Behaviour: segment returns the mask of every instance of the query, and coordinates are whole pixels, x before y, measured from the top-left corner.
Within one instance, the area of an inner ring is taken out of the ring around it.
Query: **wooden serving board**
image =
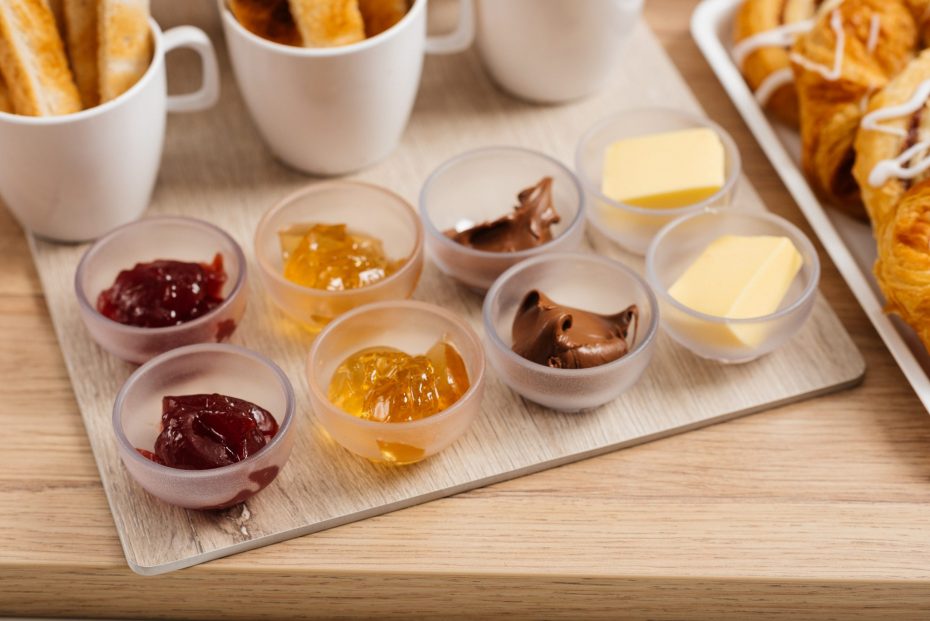
[[[725,366],[700,360],[661,334],[652,365],[636,388],[599,410],[562,415],[523,401],[491,375],[480,417],[466,436],[441,454],[413,467],[376,466],[334,445],[321,431],[308,404],[303,365],[312,337],[283,317],[264,294],[254,264],[250,263],[250,307],[232,341],[271,356],[290,376],[297,392],[299,430],[292,457],[273,485],[246,503],[222,512],[190,512],[163,504],[146,493],[131,480],[120,462],[110,419],[115,393],[134,368],[113,358],[96,346],[81,324],[71,282],[84,246],[58,245],[32,239],[32,250],[116,525],[130,568],[145,575],[162,573],[445,496],[857,384],[864,372],[864,361],[833,312],[821,297],[804,330],[784,348],[750,365]],[[416,108],[401,147],[391,157],[357,177],[388,186],[415,203],[422,181],[439,163],[464,150],[488,144],[523,144],[571,163],[577,138],[591,123],[618,109],[659,104],[699,112],[698,104],[646,25],[641,25],[628,44],[628,58],[606,92],[597,97],[562,107],[534,107],[501,95],[486,78],[474,54],[428,59]],[[150,213],[178,213],[205,218],[227,229],[251,256],[251,235],[262,213],[284,195],[312,181],[273,160],[252,126],[224,59],[224,91],[221,104],[208,113],[170,118],[164,161]],[[428,264],[415,297],[458,310],[480,331],[480,297],[443,277],[434,266]],[[740,208],[762,209],[758,196],[744,179],[736,197]],[[599,249],[641,268],[641,262],[594,240]],[[186,80],[187,61],[170,65],[173,82]]]

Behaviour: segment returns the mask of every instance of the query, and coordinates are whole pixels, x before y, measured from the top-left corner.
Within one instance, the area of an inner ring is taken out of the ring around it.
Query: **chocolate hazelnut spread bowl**
[[[584,198],[580,183],[566,166],[544,154],[517,147],[489,147],[463,153],[442,164],[428,178],[421,192],[419,206],[426,233],[426,244],[432,259],[445,274],[478,291],[486,291],[500,274],[520,261],[552,252],[574,251],[580,247],[584,236]]]
[[[555,253],[527,259],[504,272],[488,291],[483,309],[488,361],[507,385],[526,399],[555,410],[572,411],[594,408],[613,400],[634,386],[648,368],[656,342],[659,314],[656,297],[642,277],[624,264],[595,254]]]

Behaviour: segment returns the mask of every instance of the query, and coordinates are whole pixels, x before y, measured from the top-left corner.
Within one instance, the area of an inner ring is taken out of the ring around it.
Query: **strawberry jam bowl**
[[[274,362],[255,352],[234,345],[210,343],[181,347],[156,357],[137,369],[120,390],[114,406],[112,420],[121,460],[133,479],[149,493],[167,503],[190,509],[220,509],[246,501],[271,483],[288,460],[295,437],[295,398],[292,386],[286,375]],[[180,404],[188,408],[180,413],[191,414],[205,399],[212,402],[212,412],[193,412],[204,416],[188,416],[194,425],[165,426],[167,410]],[[251,443],[242,439],[256,433],[259,410],[272,425],[271,430],[265,429],[266,440],[257,432],[259,446],[252,445],[244,456],[242,448]],[[235,405],[231,413],[239,415],[221,420],[215,402]],[[184,461],[179,467],[166,466],[162,456]],[[205,457],[226,465],[196,463]]]
[[[230,235],[212,224],[188,217],[166,216],[143,219],[115,229],[101,238],[86,251],[77,268],[74,283],[81,318],[92,337],[104,350],[125,361],[140,364],[155,356],[175,348],[192,344],[225,341],[232,335],[244,315],[247,301],[246,262],[242,249]]]

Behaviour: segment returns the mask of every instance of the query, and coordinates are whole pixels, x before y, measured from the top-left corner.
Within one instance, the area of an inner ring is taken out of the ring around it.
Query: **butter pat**
[[[719,238],[709,245],[699,257],[669,289],[669,294],[680,303],[699,312],[712,316],[736,319],[761,317],[776,312],[803,263],[802,257],[790,239],[776,236],[740,236],[728,235]],[[722,345],[742,345],[754,347],[762,343],[767,333],[767,326],[760,324],[727,324],[709,329],[706,335]]]
[[[723,143],[715,131],[707,127],[644,136],[621,140],[610,145],[606,150],[602,180],[602,194],[613,200],[635,206],[657,208],[670,208],[690,205],[710,197],[721,189],[725,182],[725,155]]]

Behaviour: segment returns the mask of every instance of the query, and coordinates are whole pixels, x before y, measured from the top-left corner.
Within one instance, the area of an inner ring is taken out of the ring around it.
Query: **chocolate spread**
[[[512,211],[499,219],[478,224],[462,231],[447,230],[444,234],[460,244],[483,251],[494,252],[512,252],[532,248],[552,240],[551,226],[561,220],[553,205],[551,187],[554,180],[550,177],[545,177],[535,186],[522,190],[518,195],[519,205]]]
[[[635,341],[639,318],[637,305],[633,305],[614,315],[602,315],[579,309],[559,305],[539,291],[533,290],[526,295],[517,312],[512,327],[513,351],[528,360],[554,368],[579,369],[597,366],[616,360],[627,354]],[[631,323],[634,327],[630,336]]]

